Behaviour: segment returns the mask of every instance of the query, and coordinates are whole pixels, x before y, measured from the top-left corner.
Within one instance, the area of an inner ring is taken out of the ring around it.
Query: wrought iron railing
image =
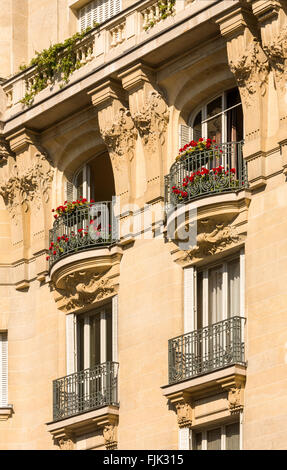
[[[170,172],[165,178],[165,203],[169,205],[175,205],[179,203],[185,203],[198,198],[217,193],[238,191],[248,187],[247,168],[246,163],[243,158],[242,151],[243,141],[239,142],[222,143],[212,147],[208,150],[200,151],[195,152],[185,159],[176,161],[171,167]]]
[[[57,379],[53,381],[53,420],[55,421],[70,417],[81,413],[109,405],[118,405],[118,386],[117,381],[119,364],[115,362],[107,362],[91,368]]]
[[[236,364],[245,364],[244,355],[244,326],[245,320],[243,317],[235,316],[233,317],[169,340],[169,383],[172,384],[197,376],[209,373],[215,370]]]
[[[54,222],[53,227],[50,231],[49,236],[49,265],[51,269],[53,264],[61,258],[79,251],[104,246],[111,245],[118,241],[118,227],[117,220],[114,214],[114,203],[109,201],[92,203],[88,206],[78,207],[71,213],[64,214],[58,217]]]

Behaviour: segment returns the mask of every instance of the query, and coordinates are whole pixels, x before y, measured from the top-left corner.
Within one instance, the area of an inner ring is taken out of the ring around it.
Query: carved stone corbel
[[[0,139],[0,166],[2,166],[6,163],[7,163],[9,157],[15,157],[14,153],[11,150],[9,144],[3,136],[1,136]]]
[[[175,407],[177,415],[177,420],[179,428],[184,428],[192,426],[192,413],[191,394],[184,391],[171,394],[168,398],[171,404],[173,404]]]
[[[59,437],[61,438],[57,439],[57,443],[61,451],[62,450],[74,450],[74,442],[72,438],[67,436],[65,437]]]
[[[135,146],[138,134],[126,103],[125,93],[120,84],[114,80],[111,79],[89,92],[93,104],[98,112],[98,118],[100,133],[108,149],[110,155],[114,173],[116,190],[117,195],[122,197],[130,192],[130,163],[134,156]]]
[[[229,66],[237,82],[241,97],[244,114],[245,139],[244,154],[249,156],[258,152],[262,147],[261,141],[264,137],[261,132],[263,120],[266,118],[267,110],[267,100],[268,96],[267,92],[270,72],[270,65],[267,57],[262,47],[260,40],[258,36],[256,19],[252,12],[251,6],[245,2],[236,6],[227,14],[225,14],[217,20],[222,35],[225,39],[227,44],[227,51]]]
[[[163,158],[166,139],[167,126],[169,121],[169,112],[165,97],[157,85],[154,70],[141,63],[139,63],[119,75],[119,77],[122,81],[123,88],[127,91],[129,98],[129,106],[132,118],[140,136],[145,158],[146,177],[147,187],[147,199],[151,200],[159,196],[158,192],[160,187],[159,182],[163,177]]]
[[[117,449],[118,442],[117,437],[117,426],[114,424],[109,423],[104,426],[103,431],[104,442],[107,450],[113,450]]]

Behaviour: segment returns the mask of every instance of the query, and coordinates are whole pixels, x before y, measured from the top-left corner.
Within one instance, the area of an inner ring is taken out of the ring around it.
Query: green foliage
[[[174,8],[176,0],[162,0],[158,2],[159,12],[160,16],[159,21],[165,19],[169,16],[171,16],[174,12]],[[144,28],[146,31],[151,28],[155,25],[157,21],[155,19],[151,19],[148,23]]]
[[[32,104],[35,96],[49,85],[53,85],[60,75],[62,82],[59,87],[62,88],[68,83],[70,75],[76,70],[80,68],[82,65],[77,59],[75,48],[76,44],[86,36],[90,32],[92,28],[90,27],[80,33],[77,33],[63,42],[53,45],[46,49],[40,52],[36,52],[36,56],[30,62],[29,66],[24,65],[20,67],[20,71],[25,71],[28,67],[33,66],[37,68],[33,77],[33,82],[29,89],[26,93],[24,97],[20,102],[28,106]],[[94,24],[94,27],[98,27],[98,24]]]

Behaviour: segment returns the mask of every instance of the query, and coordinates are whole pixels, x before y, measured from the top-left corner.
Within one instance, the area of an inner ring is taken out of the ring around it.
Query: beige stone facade
[[[129,449],[286,449],[287,415],[287,56],[287,9],[285,0],[165,0],[161,9],[158,1],[106,0],[0,0],[0,239],[0,449],[124,450]],[[26,92],[32,91],[38,69],[32,65],[23,69],[38,52],[64,40],[81,30],[81,23],[92,27],[76,44],[77,68],[63,85],[61,69],[29,103],[22,102]],[[210,149],[175,162],[180,147],[200,138],[215,140]],[[81,198],[94,202],[72,213],[55,218],[52,209]],[[209,175],[197,174],[183,187],[184,178],[203,169]],[[211,168],[220,164],[221,170]]]

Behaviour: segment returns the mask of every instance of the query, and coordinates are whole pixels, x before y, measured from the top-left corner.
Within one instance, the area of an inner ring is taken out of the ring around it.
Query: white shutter
[[[184,269],[184,333],[188,333],[194,330],[195,328],[196,296],[196,288],[195,275],[196,271],[194,267],[188,267]]]
[[[101,23],[109,19],[119,13],[122,9],[122,0],[95,0],[82,7],[79,11],[79,22],[81,31],[85,30],[88,27],[93,27],[95,23]]]
[[[179,450],[190,450],[190,429],[188,428],[179,428],[178,445]]]
[[[76,338],[75,331],[75,315],[73,314],[69,314],[67,315],[66,316],[66,357],[67,371],[67,375],[74,373],[76,370],[75,363],[76,365],[76,345],[75,336]]]
[[[8,405],[8,348],[7,333],[5,332],[1,332],[0,335],[0,407],[4,407]]]
[[[118,362],[118,297],[117,295],[112,298],[112,350],[113,362]]]
[[[180,124],[179,129],[179,148],[181,148],[183,147],[191,141],[192,129],[191,127],[186,125]]]
[[[75,194],[74,187],[73,183],[72,183],[69,181],[67,181],[65,187],[65,200],[69,201],[67,202],[72,202],[74,199]]]

